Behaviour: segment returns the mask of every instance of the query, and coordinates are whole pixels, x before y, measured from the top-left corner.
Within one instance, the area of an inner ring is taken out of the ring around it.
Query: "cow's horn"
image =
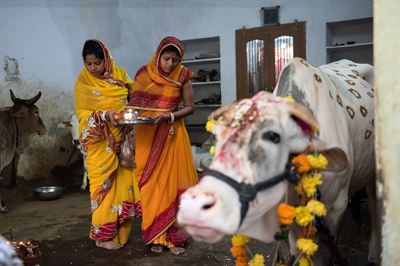
[[[41,96],[41,91],[39,91],[38,94],[29,100],[26,100],[26,104],[28,105],[32,105],[36,103],[39,99]]]
[[[12,90],[10,88],[9,92],[10,90],[10,94],[12,102],[15,104],[19,101],[18,100],[15,96]]]

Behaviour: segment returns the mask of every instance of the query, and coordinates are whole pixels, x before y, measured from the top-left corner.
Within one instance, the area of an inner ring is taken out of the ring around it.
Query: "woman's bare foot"
[[[114,250],[119,249],[122,247],[123,247],[123,245],[115,243],[116,242],[110,241],[96,241],[96,246],[99,247],[110,250]]]
[[[151,251],[157,253],[162,253],[164,249],[164,247],[162,245],[156,244],[151,247]]]
[[[179,255],[185,252],[185,248],[181,247],[180,247],[174,246],[176,247],[172,247],[169,249],[171,253],[175,255]]]

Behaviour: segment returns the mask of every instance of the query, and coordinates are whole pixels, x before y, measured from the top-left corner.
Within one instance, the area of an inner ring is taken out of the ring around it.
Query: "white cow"
[[[86,153],[83,149],[80,143],[79,138],[79,130],[78,132],[79,126],[79,122],[77,117],[76,114],[72,114],[69,118],[69,120],[67,121],[62,122],[60,126],[64,128],[69,128],[72,138],[72,142],[82,155],[83,159],[83,167],[84,171],[81,189],[83,191],[86,189],[88,180],[88,174],[86,162]]]
[[[274,234],[280,230],[276,210],[278,204],[283,201],[286,195],[291,203],[297,203],[293,186],[285,179],[274,182],[270,181],[285,172],[289,156],[312,148],[325,154],[329,161],[328,172],[324,172],[324,182],[320,189],[323,201],[327,208],[327,214],[324,218],[332,237],[336,238],[340,222],[346,208],[350,196],[360,189],[369,185],[374,196],[375,167],[374,162],[374,124],[373,87],[365,80],[372,76],[372,66],[356,64],[348,60],[344,60],[317,68],[297,57],[286,65],[282,71],[273,96],[263,91],[251,99],[246,99],[216,111],[210,116],[217,121],[213,129],[216,139],[216,152],[209,171],[197,185],[187,190],[182,196],[177,219],[196,240],[211,242],[219,241],[225,234],[240,233],[267,242],[274,242]],[[320,237],[319,249],[315,257],[316,265],[330,265],[332,261],[328,244]],[[375,220],[373,218],[368,260],[372,262],[378,261],[379,248],[376,237]],[[310,133],[304,130],[304,125],[319,126],[320,130],[319,139],[310,139]],[[289,239],[291,254],[295,255],[297,251],[294,243],[296,236],[292,229]],[[252,189],[262,182],[272,182],[265,189],[257,192]],[[291,103],[274,96],[284,96],[291,95],[297,102]],[[371,197],[372,211],[374,209],[375,197]],[[238,185],[242,182],[253,186]],[[370,215],[376,217],[374,210]]]

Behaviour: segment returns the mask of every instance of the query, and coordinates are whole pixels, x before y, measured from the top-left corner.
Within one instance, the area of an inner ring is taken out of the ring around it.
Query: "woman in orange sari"
[[[90,233],[90,238],[96,241],[97,246],[108,249],[117,249],[123,246],[129,239],[131,230],[131,221],[133,217],[140,215],[140,208],[138,204],[139,194],[136,180],[132,169],[121,168],[117,155],[122,137],[121,131],[117,124],[119,113],[126,105],[128,101],[128,89],[132,83],[124,69],[115,65],[109,50],[103,43],[97,40],[89,40],[85,42],[82,54],[84,62],[84,67],[77,80],[74,93],[76,112],[79,122],[80,141],[87,154],[86,161],[90,186],[92,221]]]
[[[182,229],[177,227],[175,222],[180,196],[187,188],[193,185],[198,181],[196,172],[193,162],[189,138],[182,118],[193,113],[193,90],[190,80],[192,74],[182,63],[184,48],[182,42],[174,37],[166,37],[161,42],[148,64],[139,69],[135,77],[131,99],[129,105],[141,110],[140,116],[155,118],[155,125],[138,125],[136,133],[136,176],[138,180],[141,198],[142,214],[142,236],[146,245],[151,245],[152,252],[162,252],[165,247],[175,254],[179,254],[185,251],[184,247],[189,239]],[[181,100],[183,100],[183,107],[177,108]]]

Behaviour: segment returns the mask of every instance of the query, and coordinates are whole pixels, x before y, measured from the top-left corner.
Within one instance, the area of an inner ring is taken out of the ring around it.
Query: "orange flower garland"
[[[232,254],[236,259],[236,266],[246,266],[248,265],[248,261],[247,250],[245,246],[245,245],[249,240],[249,238],[245,236],[239,235],[234,235],[231,240],[232,244],[231,252]]]
[[[306,266],[313,265],[312,257],[318,249],[318,245],[314,241],[317,230],[314,224],[315,217],[321,217],[326,215],[326,209],[323,203],[316,199],[317,186],[322,185],[322,176],[318,170],[326,168],[328,162],[325,156],[316,153],[311,155],[301,154],[292,159],[292,163],[297,171],[300,175],[300,179],[295,188],[299,196],[300,206],[296,207],[291,206],[285,203],[281,203],[278,207],[277,214],[280,222],[284,227],[293,223],[293,219],[300,227],[300,234],[296,244],[300,254],[297,260],[300,266]],[[274,266],[281,265],[282,262],[280,262]]]
[[[293,223],[293,219],[295,218],[296,214],[296,208],[294,208],[294,207],[284,203],[280,203],[277,209],[277,211],[278,217],[281,224],[285,225],[289,225]]]

